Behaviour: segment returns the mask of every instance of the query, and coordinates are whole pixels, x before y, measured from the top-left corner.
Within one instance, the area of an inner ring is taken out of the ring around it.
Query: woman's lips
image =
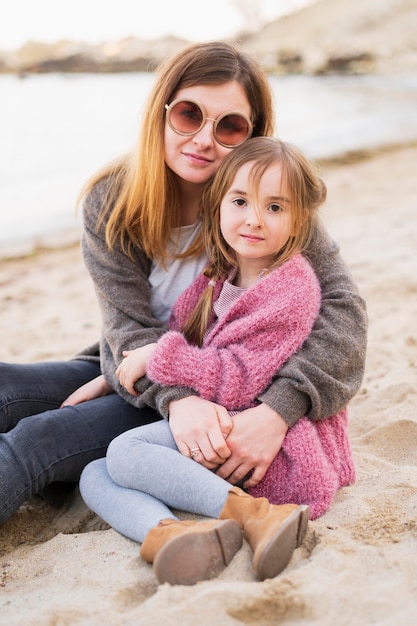
[[[213,162],[209,159],[200,155],[193,153],[188,153],[184,152],[183,154],[191,163],[201,165],[208,165],[212,163]]]

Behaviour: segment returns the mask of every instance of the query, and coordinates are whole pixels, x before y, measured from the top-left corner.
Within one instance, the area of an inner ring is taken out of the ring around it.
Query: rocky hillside
[[[262,30],[245,41],[244,45],[247,50],[256,56],[270,72],[299,72],[313,74],[336,72],[340,73],[417,71],[417,0],[317,0],[319,1],[296,13],[282,18],[265,26]]]
[[[417,71],[417,0],[318,0],[314,4],[268,24],[258,33],[237,38],[243,49],[253,54],[270,73],[296,73],[315,74],[338,73],[376,73]],[[173,54],[189,42],[172,37],[153,41],[144,41],[129,37],[117,42],[108,42],[101,45],[89,45],[81,42],[61,41],[53,45],[36,42],[29,42],[21,48],[12,52],[0,52],[0,72],[17,72],[21,74],[47,72],[105,72],[154,70],[161,60]]]
[[[189,43],[185,41],[174,37],[169,37],[154,41],[140,40],[134,37],[128,37],[118,41],[94,45],[90,45],[83,42],[63,40],[53,44],[31,41],[15,51],[0,52],[0,72],[17,72],[22,75],[29,73],[62,72],[116,72],[139,71],[153,71],[162,59],[172,55]]]

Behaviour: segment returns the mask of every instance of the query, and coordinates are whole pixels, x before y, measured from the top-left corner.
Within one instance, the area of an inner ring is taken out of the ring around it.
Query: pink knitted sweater
[[[202,347],[190,345],[178,330],[188,316],[208,282],[207,277],[200,275],[180,297],[174,306],[170,326],[171,330],[158,341],[158,346],[148,364],[147,373],[152,380],[167,385],[181,385],[193,388],[201,397],[220,404],[229,410],[243,409],[253,406],[256,398],[271,382],[273,376],[287,359],[298,349],[310,332],[320,307],[320,290],[318,281],[309,263],[302,256],[298,255],[245,291],[224,316],[208,333]],[[218,298],[222,285],[220,280],[215,288],[214,299]]]
[[[313,270],[307,260],[299,254],[263,278],[247,290],[234,302],[225,316],[214,325],[206,336],[202,347],[189,345],[179,330],[208,284],[208,278],[201,274],[180,297],[174,306],[170,322],[170,330],[160,338],[156,349],[148,363],[147,374],[153,381],[166,385],[182,385],[194,389],[201,397],[220,404],[229,410],[241,410],[256,405],[256,398],[270,383],[274,375],[288,358],[300,347],[310,332],[320,308],[320,287]],[[274,503],[310,503],[312,520],[327,509],[339,487],[352,482],[356,476],[347,431],[347,415],[345,410],[340,415],[314,422],[302,417],[287,433],[282,448],[263,479],[251,493],[256,496],[264,496]],[[223,283],[219,280],[214,292],[214,300],[218,299]]]

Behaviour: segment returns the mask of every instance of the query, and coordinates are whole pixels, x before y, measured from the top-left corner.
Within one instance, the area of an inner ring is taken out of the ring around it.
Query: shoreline
[[[0,262],[5,262],[32,257],[43,252],[78,246],[82,232],[81,227],[71,227],[64,230],[58,230],[52,233],[25,238],[21,241],[14,240],[12,243],[4,243],[0,249]],[[386,154],[390,154],[406,148],[412,148],[417,147],[417,139],[413,139],[407,142],[403,142],[384,144],[379,146],[346,151],[337,155],[317,159],[313,159],[319,169],[324,170],[328,170],[367,161]]]
[[[45,252],[74,247],[79,244],[81,235],[81,228],[71,228],[44,235],[38,235],[26,238],[19,242],[15,241],[8,244],[4,244],[0,250],[0,262],[7,262],[34,257],[39,254]]]

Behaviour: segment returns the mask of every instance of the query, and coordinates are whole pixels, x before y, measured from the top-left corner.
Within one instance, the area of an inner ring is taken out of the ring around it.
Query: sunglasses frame
[[[166,120],[170,128],[176,133],[183,136],[193,136],[200,132],[207,121],[213,121],[213,136],[217,143],[226,148],[233,148],[245,142],[252,134],[254,128],[250,118],[243,113],[238,111],[230,111],[222,114],[215,119],[207,116],[205,109],[198,101],[188,98],[181,98],[173,100],[170,104],[165,104],[166,114]],[[202,120],[199,128],[191,132],[183,132],[174,127],[171,120],[171,112],[176,105],[183,102],[184,103],[190,103],[198,107],[202,115]],[[220,122],[226,117],[231,115],[237,115],[244,119],[248,125],[248,132],[245,138],[240,142],[236,144],[228,144],[220,140],[217,135],[217,128]]]

